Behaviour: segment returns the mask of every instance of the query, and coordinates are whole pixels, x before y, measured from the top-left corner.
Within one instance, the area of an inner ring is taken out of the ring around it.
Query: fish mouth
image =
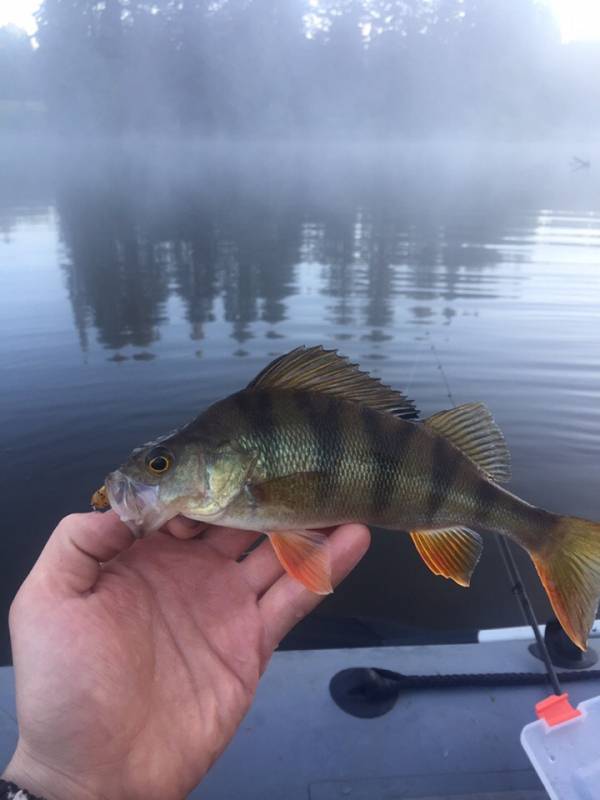
[[[159,486],[147,484],[133,480],[118,470],[109,474],[106,479],[105,484],[111,507],[128,527],[136,538],[140,538],[149,533],[158,529],[177,513],[163,506],[159,499]]]

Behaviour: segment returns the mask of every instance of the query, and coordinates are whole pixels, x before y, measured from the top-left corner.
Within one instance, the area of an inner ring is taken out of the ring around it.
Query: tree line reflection
[[[322,296],[323,321],[351,333],[358,325],[370,341],[385,342],[400,311],[416,324],[428,323],[440,313],[449,324],[460,298],[492,298],[513,290],[489,271],[508,256],[514,262],[525,256],[505,249],[504,244],[514,224],[513,191],[496,194],[488,204],[464,186],[456,199],[435,173],[414,176],[381,172],[377,179],[359,168],[349,172],[333,167],[311,173],[301,165],[278,169],[263,162],[243,169],[218,163],[195,165],[166,180],[159,169],[112,162],[108,165],[77,169],[61,180],[57,201],[67,287],[82,347],[87,347],[91,327],[104,347],[117,351],[128,346],[147,349],[157,340],[168,321],[167,301],[174,295],[181,300],[192,340],[203,340],[208,325],[220,316],[241,348],[255,334],[258,322],[266,323],[266,335],[276,338],[289,313],[290,299],[303,288]]]

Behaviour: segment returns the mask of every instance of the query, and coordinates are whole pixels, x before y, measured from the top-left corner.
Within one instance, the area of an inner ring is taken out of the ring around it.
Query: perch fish
[[[270,363],[246,388],[212,405],[184,427],[134,450],[127,462],[107,477],[104,485],[94,496],[97,508],[110,505],[139,537],[159,528],[178,513],[195,520],[266,533],[284,569],[317,594],[331,592],[330,568],[325,535],[314,529],[355,521],[394,530],[408,531],[423,561],[434,572],[467,587],[483,546],[478,530],[495,531],[518,543],[530,554],[558,619],[574,643],[584,650],[600,597],[600,523],[552,513],[529,504],[501,486],[510,479],[509,453],[501,433],[485,404],[471,403],[440,412],[420,422],[414,403],[337,354],[319,347],[300,347]]]

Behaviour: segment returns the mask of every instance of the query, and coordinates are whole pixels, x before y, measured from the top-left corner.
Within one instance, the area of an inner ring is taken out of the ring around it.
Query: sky
[[[572,41],[600,40],[600,0],[546,0],[554,12],[561,31],[561,36],[564,42]],[[0,0],[0,27],[7,24],[13,24],[24,29],[30,34],[34,34],[36,29],[34,14],[40,4],[40,0]]]
[[[0,0],[0,27],[9,24],[13,24],[25,30],[30,34],[35,33],[36,27],[34,16],[35,11],[39,8],[40,0]]]

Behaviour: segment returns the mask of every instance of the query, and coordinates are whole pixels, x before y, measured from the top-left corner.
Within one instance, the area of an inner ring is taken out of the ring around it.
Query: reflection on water
[[[228,325],[231,337],[241,346],[255,335],[256,322],[268,323],[267,338],[279,338],[278,325],[286,320],[290,298],[309,283],[311,292],[332,299],[324,304],[324,320],[339,328],[367,328],[362,337],[381,346],[390,337],[384,330],[398,322],[399,315],[417,325],[452,321],[455,300],[473,297],[492,299],[511,292],[520,276],[516,269],[511,284],[488,273],[507,259],[514,265],[528,257],[511,244],[515,226],[524,222],[514,214],[515,188],[507,182],[501,195],[478,197],[476,185],[439,185],[444,176],[424,164],[422,170],[410,172],[405,164],[392,171],[379,164],[376,171],[359,167],[349,173],[344,163],[324,167],[312,161],[313,172],[294,165],[206,163],[201,160],[183,174],[167,175],[150,162],[132,163],[122,156],[91,163],[76,163],[58,174],[52,218],[57,221],[69,297],[82,349],[88,349],[91,329],[101,345],[114,351],[128,346],[146,348],[161,339],[161,331],[169,325],[168,298],[180,297],[192,341],[205,338],[207,327],[221,317]],[[3,215],[4,241],[11,243],[10,208]],[[31,224],[35,210],[17,209]]]
[[[228,325],[231,337],[241,346],[254,336],[257,321],[270,325],[264,335],[273,339],[283,336],[276,327],[286,319],[289,298],[309,281],[310,291],[332,299],[324,305],[325,320],[340,328],[365,328],[362,338],[374,344],[379,355],[385,357],[386,329],[397,323],[399,314],[415,325],[450,323],[455,313],[454,301],[472,297],[492,299],[513,291],[518,272],[511,286],[487,274],[509,255],[513,265],[526,256],[504,246],[511,228],[510,193],[473,217],[472,194],[460,194],[452,207],[429,208],[429,198],[411,199],[411,188],[383,174],[381,182],[364,190],[358,177],[346,179],[347,195],[321,200],[321,180],[304,180],[299,187],[297,174],[270,181],[252,172],[241,177],[225,168],[216,174],[201,172],[176,186],[152,185],[152,173],[131,175],[119,165],[110,164],[92,178],[85,172],[69,179],[60,186],[57,203],[68,290],[82,347],[87,348],[90,328],[94,329],[101,344],[108,348],[147,347],[161,338],[161,329],[169,325],[166,300],[171,296],[181,297],[191,340],[201,340],[219,315]],[[232,352],[247,354],[247,347],[233,348]],[[412,302],[399,304],[398,298],[409,298]]]
[[[303,342],[335,346],[387,380],[409,391],[426,414],[448,404],[445,375],[458,402],[480,398],[489,404],[504,429],[513,453],[515,492],[562,511],[600,518],[596,497],[600,474],[600,207],[593,172],[571,174],[566,159],[533,153],[480,155],[477,159],[430,150],[388,153],[384,157],[272,151],[174,153],[159,147],[143,158],[120,152],[62,154],[61,159],[6,163],[0,193],[0,323],[5,382],[0,407],[6,426],[1,445],[9,468],[4,488],[11,501],[2,544],[3,609],[55,520],[72,509],[84,509],[91,490],[132,445],[181,423],[208,403],[246,382],[269,358]],[[324,607],[322,614],[391,617],[405,625],[449,627],[521,623],[493,548],[489,546],[470,594],[426,574],[405,538],[388,534],[378,537],[364,565]],[[542,613],[547,609],[534,580],[531,585]]]

